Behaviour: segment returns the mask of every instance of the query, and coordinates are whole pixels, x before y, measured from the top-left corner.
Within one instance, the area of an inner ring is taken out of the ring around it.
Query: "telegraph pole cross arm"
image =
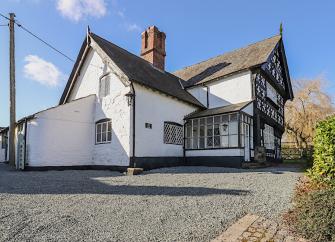
[[[14,13],[10,13],[9,23],[10,39],[10,51],[9,49],[10,55],[10,89],[10,100],[9,104],[10,114],[9,135],[9,161],[10,165],[15,166],[15,137],[16,115],[16,101],[15,72],[15,42],[14,38],[15,38],[14,32],[15,20],[15,15]]]

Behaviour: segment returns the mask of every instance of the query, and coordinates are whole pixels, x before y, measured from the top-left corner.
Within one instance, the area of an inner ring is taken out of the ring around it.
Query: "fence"
[[[281,150],[282,158],[285,160],[301,160],[299,159],[311,160],[313,155],[313,146],[311,145],[307,145],[307,147],[305,148],[296,147],[296,145],[295,143],[287,142],[282,142],[281,146]]]

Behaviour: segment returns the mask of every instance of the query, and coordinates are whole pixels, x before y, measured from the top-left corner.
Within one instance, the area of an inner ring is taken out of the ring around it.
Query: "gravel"
[[[282,212],[289,208],[293,190],[296,182],[301,174],[297,168],[281,167],[252,170],[247,170],[228,168],[182,167],[158,169],[146,172],[142,175],[136,176],[126,176],[118,172],[89,170],[83,171],[56,171],[34,172],[20,172],[9,169],[7,165],[0,164],[0,241],[47,241],[182,241],[209,241],[218,235],[239,218],[247,213],[254,213],[272,219],[278,220]]]

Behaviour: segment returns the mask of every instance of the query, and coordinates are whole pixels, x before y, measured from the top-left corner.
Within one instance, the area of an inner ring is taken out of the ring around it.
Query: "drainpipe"
[[[27,123],[28,119],[26,117],[25,119],[24,134],[24,147],[25,145],[24,150],[24,166],[23,166],[24,168],[27,161]]]
[[[136,144],[135,146],[136,122],[136,114],[135,110],[136,104],[136,98],[135,89],[133,83],[133,81],[131,81],[130,87],[133,95],[132,99],[132,103],[133,109],[132,107],[133,116],[132,125],[133,129],[132,136],[132,156],[130,160],[130,167],[135,168],[136,166],[136,161],[135,148]]]

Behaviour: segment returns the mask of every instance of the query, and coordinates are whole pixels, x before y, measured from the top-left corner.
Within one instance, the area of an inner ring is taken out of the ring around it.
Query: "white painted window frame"
[[[106,120],[101,120],[96,122],[95,127],[95,144],[102,144],[111,143],[112,139],[112,121],[109,119],[104,119]],[[103,126],[106,125],[106,129],[107,130],[103,131]],[[105,140],[103,140],[103,136],[105,136]],[[100,141],[98,138],[100,134]]]

